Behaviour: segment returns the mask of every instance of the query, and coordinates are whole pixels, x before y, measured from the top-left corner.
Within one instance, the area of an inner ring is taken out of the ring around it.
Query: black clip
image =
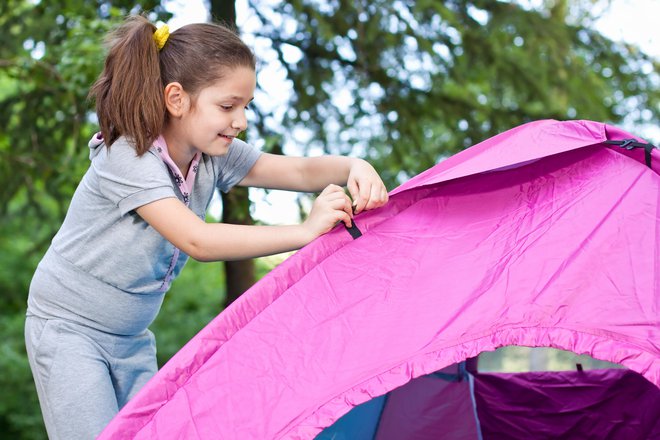
[[[359,238],[362,234],[355,223],[355,221],[352,221],[352,225],[353,226],[349,227],[344,224],[345,227],[353,239],[355,239]]]
[[[636,140],[634,139],[624,139],[620,145],[620,147],[624,148],[628,150],[631,150],[635,148],[636,147],[632,144],[636,142]]]
[[[612,145],[616,145],[627,150],[632,150],[636,148],[643,148],[645,151],[645,162],[648,167],[652,169],[652,150],[658,147],[648,143],[644,143],[640,142],[635,139],[625,139],[623,140],[609,140],[602,142],[605,144]]]

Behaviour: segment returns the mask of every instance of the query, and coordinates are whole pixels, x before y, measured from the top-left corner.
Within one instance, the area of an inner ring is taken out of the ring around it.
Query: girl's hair
[[[179,82],[185,91],[195,98],[200,90],[221,79],[226,72],[238,67],[255,69],[256,61],[252,52],[233,31],[221,25],[205,23],[187,25],[171,33],[160,52],[153,37],[156,27],[142,16],[131,16],[109,36],[110,47],[102,73],[90,89],[89,97],[96,100],[96,109],[103,138],[109,147],[121,135],[133,142],[138,155],[144,154],[162,131],[167,115],[164,98],[164,87],[171,82]]]

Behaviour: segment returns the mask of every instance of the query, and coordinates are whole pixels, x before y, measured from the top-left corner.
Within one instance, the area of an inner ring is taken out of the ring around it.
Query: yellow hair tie
[[[163,48],[169,37],[169,28],[167,24],[164,24],[155,31],[153,35],[154,40],[156,43],[159,50]]]

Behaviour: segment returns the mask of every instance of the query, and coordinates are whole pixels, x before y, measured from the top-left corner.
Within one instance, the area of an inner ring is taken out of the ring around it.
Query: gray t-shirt
[[[28,313],[45,318],[57,317],[67,319],[117,334],[137,334],[150,324],[158,312],[164,294],[189,257],[181,252],[176,263],[172,265],[175,248],[137,214],[134,209],[162,198],[176,197],[183,201],[183,197],[171,173],[155,148],[138,157],[134,149],[124,138],[120,138],[109,148],[95,140],[90,141],[91,165],[77,188],[62,226],[53,239],[49,249],[39,265],[31,284],[28,302]],[[189,208],[203,220],[216,187],[225,192],[245,177],[260,155],[259,151],[239,140],[234,140],[226,155],[214,157],[202,155],[190,198]]]

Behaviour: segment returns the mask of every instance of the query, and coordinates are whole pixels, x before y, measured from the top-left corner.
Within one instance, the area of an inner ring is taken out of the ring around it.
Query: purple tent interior
[[[371,439],[660,438],[660,227],[660,154],[635,136],[599,122],[542,120],[511,129],[447,159],[392,191],[388,206],[356,216],[357,233],[340,226],[291,256],[218,316],[176,354],[119,413],[99,438],[172,439]],[[628,369],[508,374],[482,374],[465,367],[464,361],[486,351],[509,345],[557,348],[624,365]]]

